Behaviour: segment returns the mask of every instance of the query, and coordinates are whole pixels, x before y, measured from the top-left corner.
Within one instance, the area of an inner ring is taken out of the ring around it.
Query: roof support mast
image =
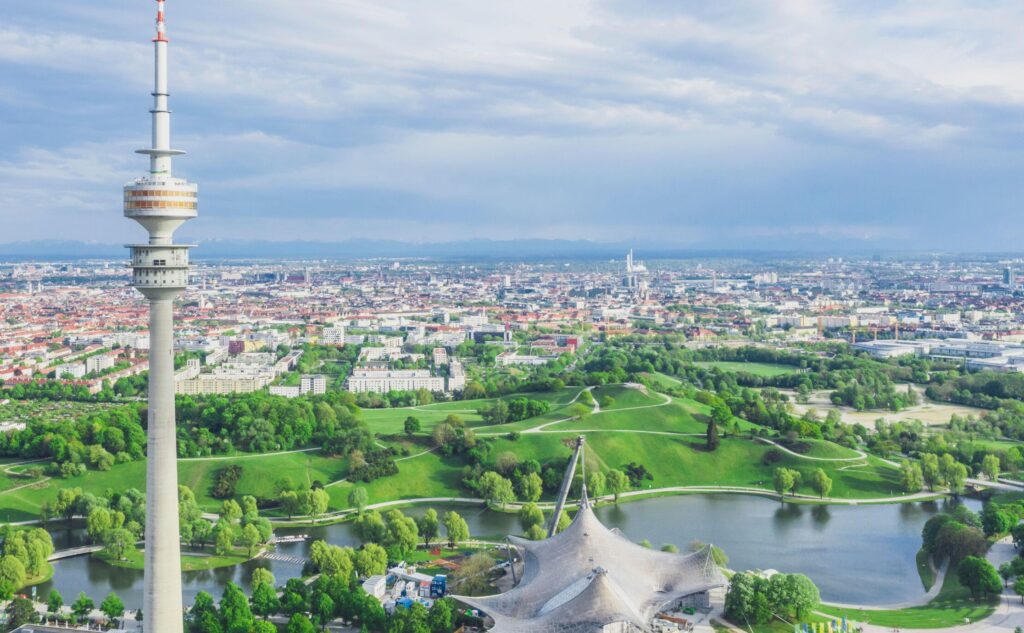
[[[548,538],[554,536],[557,531],[558,519],[564,508],[571,487],[575,472],[577,463],[582,455],[584,446],[584,436],[577,436],[576,446],[565,473],[554,512],[550,520],[548,528]],[[581,506],[586,505],[587,503],[586,491],[584,482],[581,498]]]

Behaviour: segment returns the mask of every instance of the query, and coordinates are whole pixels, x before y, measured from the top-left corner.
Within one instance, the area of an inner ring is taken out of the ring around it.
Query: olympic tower
[[[183,618],[177,488],[176,433],[174,398],[173,301],[187,286],[189,266],[188,245],[173,244],[173,233],[182,223],[197,216],[197,185],[172,175],[172,157],[185,153],[170,147],[170,112],[168,108],[167,43],[164,18],[164,0],[157,0],[156,36],[154,40],[155,74],[152,116],[152,142],[150,148],[136,151],[150,157],[149,174],[124,186],[124,215],[138,222],[149,232],[148,244],[130,244],[134,287],[147,298],[150,309],[150,341],[148,401],[148,454],[146,488],[145,562],[143,608],[146,630],[151,633],[181,633]]]

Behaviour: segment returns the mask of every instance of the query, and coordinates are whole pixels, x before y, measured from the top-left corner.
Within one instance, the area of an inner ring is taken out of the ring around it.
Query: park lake
[[[817,584],[825,601],[874,605],[883,605],[912,600],[925,594],[914,562],[924,521],[942,509],[942,502],[838,506],[782,504],[770,499],[744,495],[713,494],[653,498],[597,508],[597,515],[607,526],[617,528],[632,541],[649,540],[655,548],[670,542],[684,551],[695,538],[721,547],[730,558],[729,567],[736,570],[763,569],[805,573]],[[113,567],[93,557],[83,556],[56,562],[54,578],[36,588],[42,597],[55,587],[69,601],[82,590],[98,601],[114,590],[130,609],[141,605],[142,571]],[[303,558],[311,542],[279,544],[272,558],[257,559],[234,567],[183,573],[186,605],[202,590],[219,597],[228,581],[248,587],[252,571],[260,566],[272,570],[279,584],[301,572],[301,565],[292,561]],[[432,505],[440,513],[453,508],[465,517],[474,537],[501,539],[505,534],[520,532],[517,516],[470,506]],[[301,533],[339,545],[359,546],[349,522],[319,527],[277,530],[278,535]],[[57,549],[79,545],[84,530],[52,528]],[[407,514],[419,516],[426,506],[406,508]],[[980,510],[980,502],[967,500],[970,509]]]

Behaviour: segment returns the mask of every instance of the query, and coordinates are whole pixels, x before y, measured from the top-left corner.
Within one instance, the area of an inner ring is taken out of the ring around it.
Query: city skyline
[[[185,175],[202,178],[211,215],[182,230],[187,239],[391,239],[434,242],[458,239],[579,238],[600,242],[656,238],[683,247],[803,247],[824,243],[864,247],[1011,250],[1023,237],[1013,221],[1020,196],[1017,116],[1022,108],[1017,34],[1024,15],[1014,4],[879,5],[798,3],[687,10],[660,3],[495,7],[443,4],[428,10],[385,5],[292,3],[267,7],[179,0],[176,35],[189,51],[172,61],[182,97],[183,142],[197,151]],[[48,238],[93,240],[131,236],[116,220],[117,190],[109,185],[132,177],[130,150],[144,130],[133,114],[142,106],[145,48],[128,37],[151,3],[104,8],[58,3],[0,8],[1,127],[11,149],[0,163],[2,242]]]

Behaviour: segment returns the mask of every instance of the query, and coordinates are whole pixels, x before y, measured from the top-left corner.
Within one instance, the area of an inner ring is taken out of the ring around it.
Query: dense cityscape
[[[986,593],[1003,590],[954,578],[946,558],[988,562],[1008,580],[1014,578],[1017,502],[1024,492],[1015,474],[1023,465],[1024,414],[1015,400],[1024,388],[1024,335],[1015,260],[992,257],[786,257],[660,259],[644,262],[631,250],[618,259],[529,260],[197,261],[177,307],[173,344],[181,523],[186,603],[204,604],[230,582],[255,593],[266,569],[281,587],[339,565],[385,611],[327,619],[310,601],[308,619],[335,627],[379,617],[384,628],[420,603],[427,619],[445,604],[452,622],[518,630],[487,601],[437,599],[507,589],[531,559],[524,550],[512,552],[495,529],[542,540],[566,525],[581,493],[605,521],[623,521],[603,508],[692,506],[694,496],[661,498],[666,492],[756,495],[730,511],[749,512],[776,497],[790,507],[772,521],[828,526],[827,512],[867,512],[866,502],[915,506],[899,527],[924,529],[925,541],[892,538],[894,577],[855,589],[822,566],[802,559],[802,545],[779,536],[787,554],[773,560],[735,535],[690,531],[686,521],[669,529],[624,523],[623,536],[669,552],[707,548],[714,566],[743,572],[648,613],[637,606],[643,626],[705,628],[741,618],[774,619],[730,604],[740,580],[756,595],[761,579],[799,577],[781,609],[812,624],[832,616],[851,627],[920,620],[931,627],[996,616]],[[8,462],[0,515],[13,523],[71,521],[70,537],[57,532],[44,551],[80,557],[53,560],[53,578],[30,555],[9,586],[37,583],[63,597],[87,577],[93,593],[117,595],[131,614],[138,610],[139,582],[101,568],[142,566],[130,543],[141,537],[146,388],[151,348],[145,301],[129,286],[131,270],[112,260],[10,261],[0,267],[3,450]],[[256,604],[250,607],[291,628],[288,609]],[[587,436],[581,461],[593,464],[583,477],[571,456],[576,436]],[[871,612],[896,594],[922,606]],[[233,570],[227,576],[188,576],[209,567]],[[885,554],[860,552],[868,561],[848,563],[847,574]],[[946,523],[957,526],[957,537],[932,534]],[[306,602],[318,595],[289,584]],[[546,579],[549,592],[569,591]]]

